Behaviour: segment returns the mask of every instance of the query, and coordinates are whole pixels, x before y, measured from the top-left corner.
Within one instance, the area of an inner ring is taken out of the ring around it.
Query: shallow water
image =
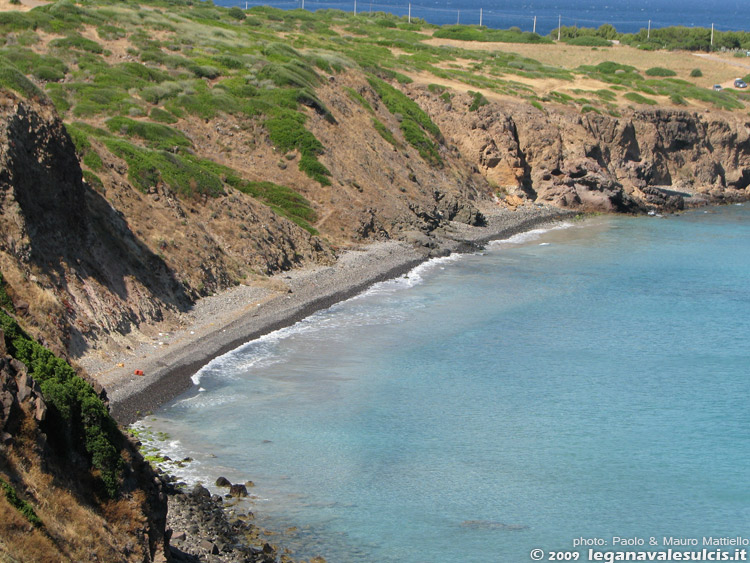
[[[746,532],[750,523],[750,423],[747,339],[750,333],[750,207],[733,206],[663,218],[600,217],[491,244],[485,252],[438,260],[218,359],[198,374],[200,390],[162,409],[146,423],[171,435],[165,446],[174,456],[190,455],[196,459],[183,471],[188,480],[214,481],[220,473],[234,480],[253,479],[260,523],[276,529],[297,528],[288,541],[298,557],[322,555],[332,562],[528,561],[530,549],[571,549],[574,537],[735,536]]]

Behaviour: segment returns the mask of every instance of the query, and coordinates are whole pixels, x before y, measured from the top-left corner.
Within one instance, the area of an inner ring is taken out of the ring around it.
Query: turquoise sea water
[[[254,507],[260,523],[279,530],[296,526],[288,541],[298,556],[323,555],[329,562],[528,562],[531,549],[572,549],[573,538],[656,537],[750,536],[750,205],[693,211],[669,218],[598,217],[492,244],[483,253],[442,259],[218,359],[199,373],[201,391],[179,399],[147,422],[170,435],[168,450],[196,458],[183,472],[187,479],[213,482],[218,475],[256,482]]]

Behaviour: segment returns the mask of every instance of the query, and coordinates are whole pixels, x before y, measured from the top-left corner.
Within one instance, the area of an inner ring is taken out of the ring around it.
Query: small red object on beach
[[[144,374],[143,370],[137,369],[134,372],[135,375],[139,376],[143,376]]]

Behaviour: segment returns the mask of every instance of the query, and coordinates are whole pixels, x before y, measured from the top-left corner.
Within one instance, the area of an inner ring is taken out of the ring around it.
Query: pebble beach
[[[79,363],[107,390],[112,413],[121,424],[130,424],[191,388],[193,375],[211,360],[249,341],[293,324],[317,311],[354,296],[376,283],[402,275],[429,258],[478,249],[487,242],[508,237],[544,224],[572,216],[570,212],[547,206],[525,206],[514,210],[495,208],[485,212],[486,224],[479,228],[453,222],[429,236],[419,234],[412,243],[392,241],[377,242],[355,249],[344,251],[333,266],[304,268],[278,274],[263,285],[240,285],[199,301],[188,314],[180,329],[164,335],[164,339],[154,343],[145,343],[112,362],[105,362],[93,355],[81,359]]]

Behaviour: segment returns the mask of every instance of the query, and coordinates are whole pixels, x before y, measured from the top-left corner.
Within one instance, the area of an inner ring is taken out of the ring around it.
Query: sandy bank
[[[185,327],[175,332],[162,334],[158,340],[143,346],[105,366],[100,358],[84,357],[79,363],[104,386],[110,399],[112,413],[120,423],[129,424],[192,387],[191,376],[213,359],[255,338],[290,325],[317,311],[362,292],[374,283],[402,275],[432,255],[469,250],[491,240],[506,237],[573,214],[555,208],[528,206],[514,211],[498,210],[487,217],[487,226],[471,227],[461,224],[452,224],[424,242],[431,248],[424,248],[394,241],[374,243],[358,250],[344,252],[334,266],[302,269],[277,275],[265,286],[239,286],[200,301],[189,314]],[[144,376],[134,376],[135,370],[143,370]]]

